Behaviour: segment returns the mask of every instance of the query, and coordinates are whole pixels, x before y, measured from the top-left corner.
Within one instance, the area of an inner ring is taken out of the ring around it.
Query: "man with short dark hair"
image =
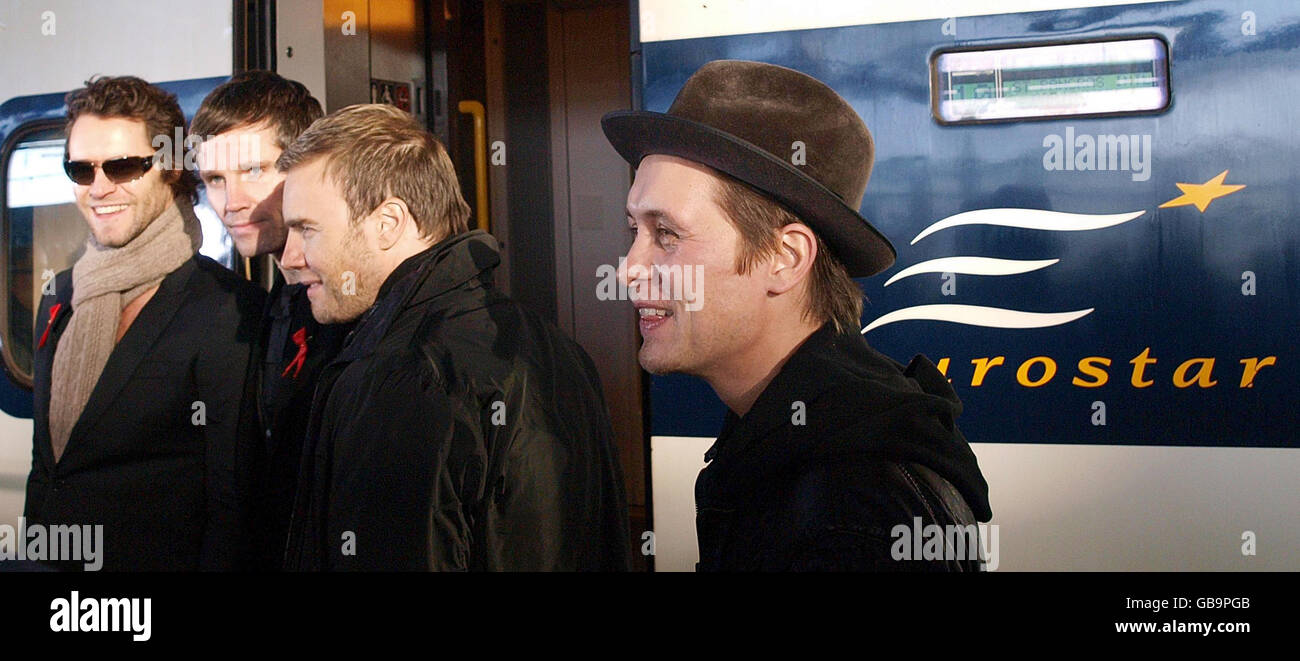
[[[905,368],[868,346],[858,330],[862,293],[851,278],[875,275],[894,262],[893,246],[858,213],[874,157],[871,135],[852,107],[822,82],[787,68],[754,62],[717,61],[704,65],[686,83],[667,113],[615,111],[601,122],[611,144],[638,171],[627,201],[627,217],[634,239],[620,272],[640,314],[640,364],[651,373],[688,373],[707,380],[730,411],[695,486],[700,570],[978,570],[977,548],[948,548],[910,562],[894,552],[896,526],[957,525],[963,535],[991,517],[986,484],[972,452],[954,422],[961,405],[944,376],[922,355]],[[807,161],[792,162],[791,145],[801,144]],[[680,282],[689,269],[696,282],[692,289]]]
[[[193,212],[195,180],[192,172],[167,168],[153,153],[157,137],[170,138],[185,125],[176,97],[135,77],[102,77],[69,94],[65,168],[90,231],[84,252],[72,269],[56,276],[54,292],[42,298],[34,363],[34,447],[24,515],[29,525],[103,525],[103,568],[113,570],[237,569],[241,555],[241,524],[236,503],[235,449],[245,372],[264,293],[197,251],[202,233]]]
[[[286,266],[301,269],[316,320],[333,323],[360,319],[342,352],[324,371],[316,393],[290,538],[289,567],[303,570],[626,570],[629,558],[626,503],[609,420],[596,371],[584,351],[549,324],[496,290],[491,279],[500,259],[496,242],[485,231],[467,231],[469,214],[446,150],[413,117],[389,105],[349,106],[313,124],[280,157],[277,166],[286,173],[284,210],[289,232],[283,258]]]
[[[202,141],[197,160],[209,201],[221,219],[241,255],[249,258],[269,254],[279,258],[286,233],[280,213],[278,189],[284,177],[275,167],[275,162],[282,150],[324,113],[321,105],[302,84],[262,70],[240,72],[208,93],[194,117],[190,132]]]
[[[241,489],[249,527],[252,568],[272,571],[281,567],[313,389],[321,370],[338,352],[351,325],[318,324],[312,316],[306,290],[294,269],[285,267],[281,259],[287,233],[281,212],[284,175],[274,164],[284,149],[324,113],[320,104],[303,85],[268,71],[254,70],[237,74],[208,94],[193,119],[191,131],[202,139],[197,160],[209,203],[220,216],[239,253],[247,259],[271,254],[277,267],[259,335],[259,341],[249,378],[246,451],[240,454],[240,477],[248,483]]]

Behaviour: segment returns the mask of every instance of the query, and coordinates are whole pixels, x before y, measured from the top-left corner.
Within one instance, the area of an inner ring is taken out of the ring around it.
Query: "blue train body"
[[[1213,446],[1295,447],[1300,414],[1295,334],[1300,325],[1300,176],[1297,172],[1297,106],[1300,102],[1300,4],[1282,0],[1199,0],[961,18],[947,26],[935,20],[643,43],[641,88],[644,109],[664,112],[691,72],[713,59],[752,59],[788,66],[823,80],[853,104],[876,137],[875,165],[861,212],[895,242],[899,261],[882,275],[860,282],[868,299],[862,325],[917,306],[954,305],[1038,313],[1083,312],[1073,321],[1040,328],[1001,328],[938,320],[896,321],[867,331],[870,344],[901,361],[923,352],[945,369],[966,406],[959,425],[973,442]],[[932,117],[930,67],[936,53],[954,49],[1154,36],[1168,44],[1171,103],[1163,112],[1092,118],[1069,117],[970,125],[944,125]],[[653,435],[714,437],[724,412],[708,386],[690,377],[668,376],[651,381]],[[1132,220],[1097,229],[1060,231],[991,225],[958,225],[912,241],[930,225],[964,211],[1015,208],[1094,215],[1143,213]],[[957,256],[1059,262],[1014,275],[919,274],[885,286],[886,279],[915,264]],[[1122,139],[1135,148],[1128,161],[1098,167],[1097,146]]]

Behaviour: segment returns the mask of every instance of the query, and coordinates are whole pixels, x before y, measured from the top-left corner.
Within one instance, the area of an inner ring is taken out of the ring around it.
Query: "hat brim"
[[[882,272],[894,263],[897,254],[888,239],[837,195],[793,165],[742,139],[704,124],[667,114],[644,111],[615,111],[602,117],[602,129],[614,149],[635,168],[645,156],[656,154],[670,155],[701,163],[736,178],[764,192],[788,208],[819,235],[852,277],[866,277]]]

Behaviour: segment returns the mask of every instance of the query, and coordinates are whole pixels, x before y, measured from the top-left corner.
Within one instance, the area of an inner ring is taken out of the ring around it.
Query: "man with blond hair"
[[[577,344],[494,288],[491,276],[500,259],[496,242],[485,231],[467,231],[469,210],[444,147],[411,116],[388,105],[348,107],[314,124],[280,155],[276,166],[285,173],[284,214],[289,231],[282,262],[300,271],[315,318],[322,323],[359,322],[340,354],[323,372],[312,407],[305,460],[290,534],[289,567],[302,570],[626,570],[629,544],[623,486],[598,377],[590,359]]]

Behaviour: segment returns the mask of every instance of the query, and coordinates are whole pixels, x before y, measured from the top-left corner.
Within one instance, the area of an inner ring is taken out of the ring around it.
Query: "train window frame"
[[[1172,71],[1172,50],[1167,39],[1162,34],[1143,32],[1130,34],[1098,36],[1084,38],[1023,41],[1005,41],[939,48],[932,51],[928,59],[931,118],[941,126],[963,126],[1108,117],[1147,116],[1163,114],[1173,106],[1175,92]],[[946,119],[940,111],[940,74],[938,63],[942,56],[957,53],[988,51],[1007,51],[1032,48],[1079,45],[1102,43],[1137,42],[1147,40],[1158,42],[1163,54],[1163,73],[1161,80],[1164,90],[1164,99],[1160,106],[1153,108],[1095,112],[1068,112],[1050,111],[1022,116],[957,119]]]
[[[10,283],[10,261],[11,223],[9,201],[9,169],[18,146],[26,142],[34,135],[52,130],[65,128],[65,119],[58,118],[29,121],[15,128],[0,148],[0,176],[3,180],[0,184],[0,292],[9,292]],[[30,391],[34,386],[34,374],[21,371],[12,353],[12,345],[9,303],[0,300],[0,356],[9,379],[17,385]],[[39,301],[33,301],[34,310],[39,310]]]

